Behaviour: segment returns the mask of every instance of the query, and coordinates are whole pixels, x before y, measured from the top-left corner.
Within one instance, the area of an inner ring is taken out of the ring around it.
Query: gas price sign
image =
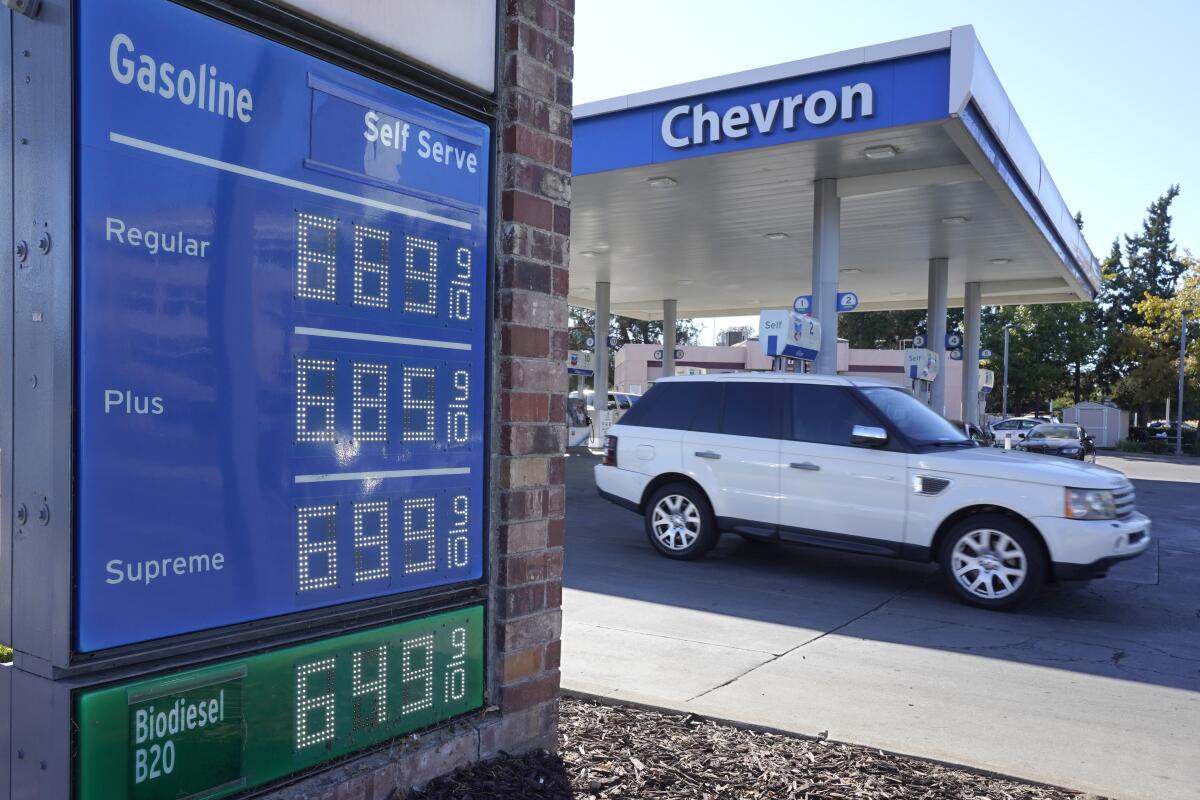
[[[120,797],[143,800],[174,798],[219,798],[259,785],[481,707],[483,695],[483,609],[476,606],[176,673],[80,693],[75,702],[77,723],[76,796],[79,800]]]
[[[483,560],[485,365],[487,322],[489,128],[484,124],[170,2],[80,2],[78,48],[78,435],[76,531],[77,651],[88,651],[480,578]],[[252,714],[246,677],[226,691],[212,736],[223,742],[232,712]],[[216,694],[196,688],[184,706],[200,709]],[[409,663],[399,649],[390,664]]]

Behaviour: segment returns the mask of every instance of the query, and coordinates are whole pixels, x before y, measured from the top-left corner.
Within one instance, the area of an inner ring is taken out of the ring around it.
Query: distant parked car
[[[1175,421],[1157,420],[1150,423],[1147,428],[1149,438],[1165,439],[1175,437],[1176,425]],[[1196,427],[1185,421],[1182,425],[1183,432],[1192,432],[1196,431]]]
[[[1067,423],[1052,423],[1039,425],[1030,430],[1023,441],[1018,444],[1017,448],[1026,452],[1059,456],[1082,461],[1087,460],[1095,461],[1095,450],[1094,441],[1081,426]]]
[[[950,422],[970,439],[975,442],[980,446],[992,446],[995,440],[995,436],[989,432],[986,428],[960,420],[952,420]]]
[[[1012,439],[1014,443],[1024,439],[1028,432],[1038,425],[1053,421],[1044,417],[1028,416],[1026,417],[1016,417],[1008,418],[991,426],[994,441],[997,446],[1003,446],[1005,439]]]

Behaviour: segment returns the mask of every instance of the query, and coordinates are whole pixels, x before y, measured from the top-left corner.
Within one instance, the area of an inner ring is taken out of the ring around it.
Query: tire
[[[977,514],[957,523],[943,541],[939,556],[944,578],[962,602],[984,609],[1001,610],[1017,607],[1031,600],[1046,581],[1048,573],[1047,559],[1041,540],[1021,522],[1000,514]]]
[[[660,554],[669,558],[683,560],[693,560],[701,558],[716,545],[719,536],[710,504],[703,492],[693,485],[684,483],[672,483],[659,488],[649,499],[644,516],[646,533],[651,543]]]

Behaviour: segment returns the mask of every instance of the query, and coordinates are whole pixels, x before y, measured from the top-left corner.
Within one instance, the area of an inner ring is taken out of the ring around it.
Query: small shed
[[[1062,421],[1080,425],[1093,437],[1097,447],[1111,448],[1128,437],[1129,423],[1129,412],[1121,409],[1110,402],[1089,402],[1080,402],[1072,407],[1062,409]]]

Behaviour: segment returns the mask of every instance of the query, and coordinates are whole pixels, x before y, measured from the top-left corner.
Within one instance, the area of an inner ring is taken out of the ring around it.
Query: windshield
[[[974,443],[963,432],[923,403],[900,388],[880,387],[862,387],[861,392],[880,413],[916,444],[960,443],[969,445]]]
[[[1077,438],[1078,434],[1074,426],[1064,425],[1039,425],[1031,432],[1030,436],[1052,438]]]

